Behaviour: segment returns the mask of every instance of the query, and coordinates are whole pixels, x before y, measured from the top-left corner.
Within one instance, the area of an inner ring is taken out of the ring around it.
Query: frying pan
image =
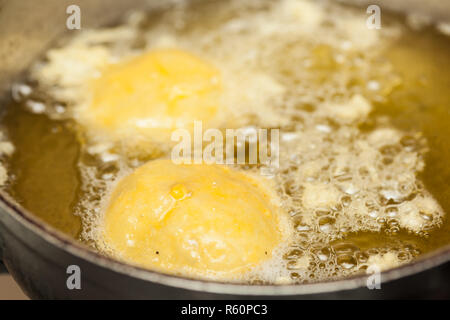
[[[119,262],[92,251],[42,222],[4,193],[0,193],[0,262],[0,272],[9,272],[28,296],[35,299],[165,299],[288,298],[317,299],[350,298],[450,298],[450,246],[420,257],[407,265],[381,273],[382,290],[368,290],[366,276],[358,276],[342,280],[298,285],[243,285],[195,280],[153,272]],[[129,8],[142,8],[152,5],[152,1],[88,0],[67,1],[63,0],[0,0],[0,97],[10,90],[11,83],[20,77],[33,60],[64,32],[68,32],[65,26],[67,5],[76,4],[81,7],[83,28],[112,23]],[[381,8],[406,13],[418,13],[434,20],[450,20],[450,3],[446,1],[423,1],[417,0],[370,1],[370,4],[379,4]],[[77,265],[81,272],[81,289],[68,289],[67,282],[69,275],[68,266]],[[353,1],[360,5],[368,5],[367,1]]]

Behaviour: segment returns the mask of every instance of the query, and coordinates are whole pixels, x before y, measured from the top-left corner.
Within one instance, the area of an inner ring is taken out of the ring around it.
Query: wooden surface
[[[7,275],[0,275],[0,300],[19,300],[28,299],[14,281],[11,276]]]

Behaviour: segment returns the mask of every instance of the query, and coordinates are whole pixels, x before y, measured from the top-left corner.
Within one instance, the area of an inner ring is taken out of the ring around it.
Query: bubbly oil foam
[[[13,144],[9,141],[3,131],[0,131],[0,187],[3,187],[8,181],[8,170],[4,160],[11,157],[15,150],[15,148]]]
[[[270,1],[242,1],[232,0],[199,4],[182,2],[159,9],[157,17],[143,12],[134,12],[123,25],[113,28],[83,31],[60,48],[49,50],[46,61],[35,66],[32,73],[40,88],[68,106],[67,110],[58,113],[53,109],[45,110],[52,116],[77,118],[77,109],[89,102],[84,94],[88,80],[99,75],[105,65],[157,48],[178,48],[192,52],[211,61],[222,73],[225,86],[222,105],[230,109],[233,116],[223,122],[224,127],[277,127],[281,129],[280,146],[280,167],[273,178],[284,209],[290,215],[296,231],[294,240],[274,254],[274,258],[241,280],[253,283],[298,283],[337,278],[361,272],[373,265],[386,269],[409,261],[420,253],[414,247],[401,243],[363,250],[347,239],[349,235],[360,232],[394,235],[404,230],[418,237],[426,237],[428,232],[442,224],[443,210],[416,177],[423,169],[427,143],[419,132],[402,132],[392,127],[387,118],[370,116],[376,102],[383,102],[392,90],[401,83],[388,62],[377,59],[377,55],[402,33],[402,26],[384,24],[382,30],[376,31],[366,28],[364,13],[324,2],[292,0]],[[116,255],[99,242],[100,222],[110,193],[117,181],[147,160],[166,155],[164,148],[136,158],[120,147],[121,142],[96,137],[95,132],[88,132],[84,153],[97,161],[95,165],[79,164],[87,196],[77,209],[83,220],[83,239],[107,254]]]

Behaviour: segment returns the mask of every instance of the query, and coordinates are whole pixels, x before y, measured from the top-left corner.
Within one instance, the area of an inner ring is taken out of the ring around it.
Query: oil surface
[[[290,279],[296,282],[305,282],[345,276],[363,271],[370,256],[397,251],[399,260],[408,261],[412,258],[450,244],[450,224],[448,216],[450,212],[450,90],[450,59],[450,38],[435,32],[432,28],[416,32],[404,25],[402,35],[371,57],[368,73],[376,78],[382,88],[386,89],[382,99],[371,98],[375,110],[360,127],[362,132],[370,132],[386,116],[392,126],[404,132],[421,133],[426,140],[425,167],[419,178],[446,214],[440,227],[425,231],[419,236],[403,229],[392,232],[389,226],[383,227],[380,232],[342,232],[340,238],[312,243],[307,237],[303,238],[304,230],[299,233],[298,241],[284,256]],[[38,114],[31,112],[27,100],[9,103],[6,107],[1,122],[8,139],[15,145],[17,151],[5,162],[10,178],[5,188],[21,205],[49,224],[77,239],[88,242],[93,240],[82,237],[83,225],[79,212],[88,197],[93,204],[102,193],[88,192],[83,187],[83,178],[80,166],[97,168],[100,175],[116,170],[84,152],[77,125],[71,119],[51,117],[47,114]],[[339,67],[333,57],[339,53],[327,45],[317,45],[311,49],[316,60],[312,60],[314,76],[306,80],[316,85],[325,87],[336,84],[328,78],[341,72],[348,72],[353,75],[351,67]],[[213,17],[207,13],[216,8],[213,3],[190,14],[182,33],[195,33],[198,28],[213,28],[230,18],[234,11],[218,10],[220,16],[199,22],[198,16]],[[302,82],[290,70],[293,66],[288,62],[279,64],[280,81]],[[338,96],[359,86],[363,80],[356,70],[353,81],[347,81],[348,86],[331,93],[325,93],[326,98]],[[42,92],[38,92],[32,99],[43,101],[51,108],[63,107],[59,102]],[[286,126],[280,125],[281,131],[291,132],[304,123],[300,117]],[[306,251],[310,257],[306,264],[310,272],[305,273],[300,271],[304,266],[298,267],[299,261]],[[151,30],[159,21],[149,18],[141,22],[143,30]],[[315,109],[315,102],[301,104],[302,112]],[[132,45],[139,46],[143,40],[141,34]],[[383,72],[377,70],[387,65],[393,68]],[[289,54],[290,46],[281,48]],[[357,56],[348,57],[357,60]]]

